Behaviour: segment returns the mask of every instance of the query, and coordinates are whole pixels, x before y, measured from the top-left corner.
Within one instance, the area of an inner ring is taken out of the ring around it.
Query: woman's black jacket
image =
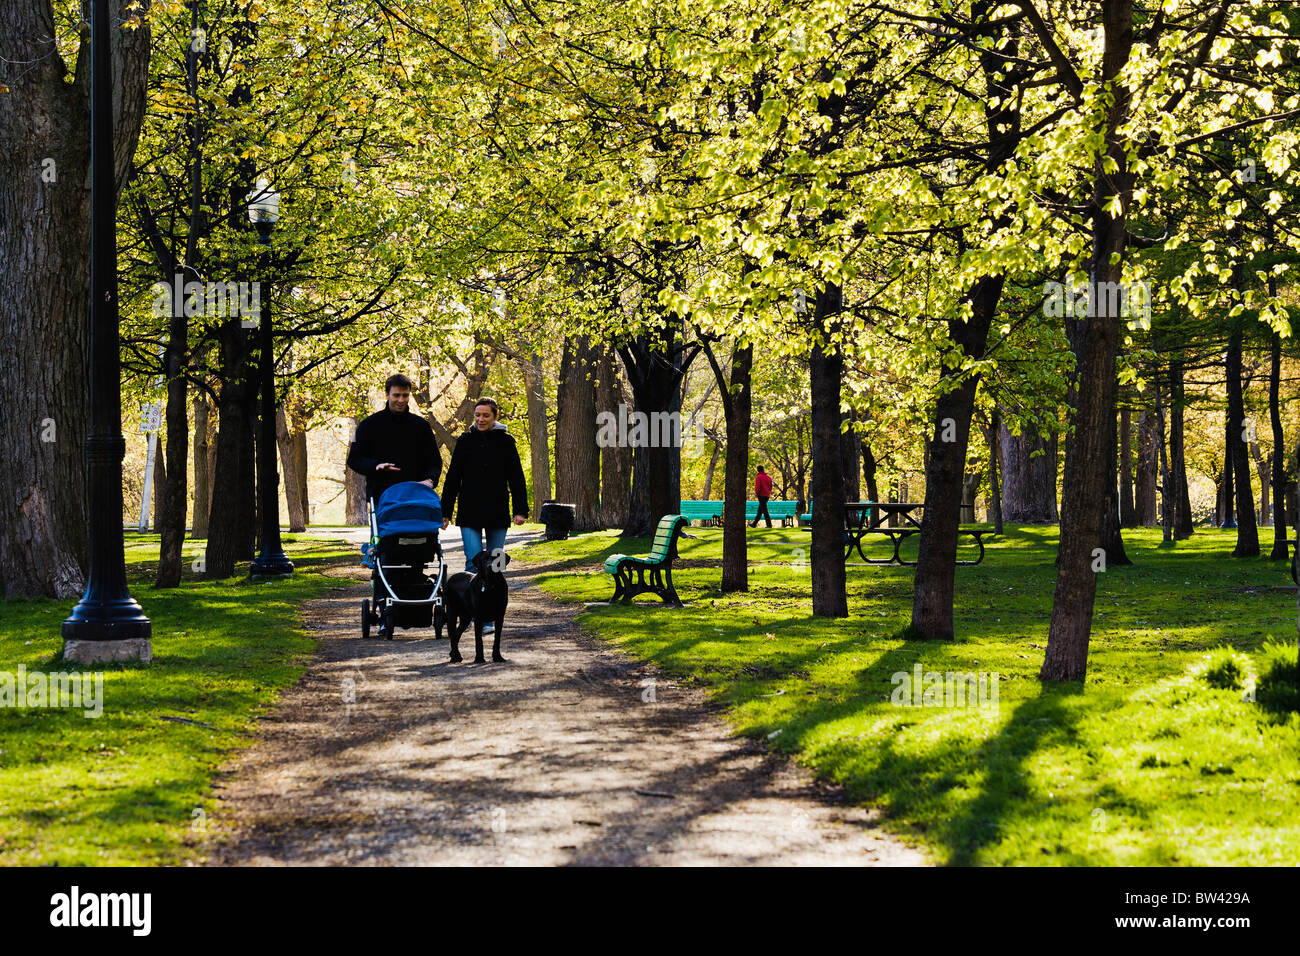
[[[525,479],[514,438],[501,427],[483,431],[473,427],[458,439],[449,466],[442,496],[443,515],[450,517],[456,508],[454,522],[459,526],[482,529],[509,527],[512,515],[528,515],[529,511]]]

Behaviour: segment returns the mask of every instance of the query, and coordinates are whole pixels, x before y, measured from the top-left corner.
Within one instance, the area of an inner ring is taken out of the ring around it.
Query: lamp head
[[[269,232],[270,227],[278,220],[280,196],[279,192],[271,188],[267,179],[263,177],[258,179],[257,184],[247,195],[249,219],[259,230]]]

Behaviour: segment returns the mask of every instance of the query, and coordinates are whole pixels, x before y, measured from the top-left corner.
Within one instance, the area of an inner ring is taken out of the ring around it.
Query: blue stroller
[[[401,482],[383,491],[377,503],[369,499],[370,543],[363,551],[363,563],[372,569],[373,598],[362,601],[362,638],[369,638],[372,626],[377,628],[378,636],[391,639],[395,628],[434,628],[436,637],[441,638],[444,624],[443,589],[446,575],[438,535],[443,521],[439,497],[430,487],[417,482]]]

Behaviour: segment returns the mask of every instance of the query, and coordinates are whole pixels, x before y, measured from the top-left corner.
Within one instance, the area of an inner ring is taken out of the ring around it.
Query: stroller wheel
[[[370,599],[363,599],[361,609],[361,616],[362,620],[361,627],[361,633],[362,639],[369,639],[370,635],[371,622]]]

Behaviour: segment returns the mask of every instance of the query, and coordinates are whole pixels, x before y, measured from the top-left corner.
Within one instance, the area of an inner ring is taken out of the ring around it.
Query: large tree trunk
[[[851,409],[844,413],[841,438],[841,467],[844,478],[844,493],[846,501],[861,501],[859,464],[860,444],[854,425],[857,420],[857,414]]]
[[[1170,463],[1175,489],[1174,540],[1184,539],[1194,533],[1186,466],[1184,416],[1186,406],[1183,382],[1183,365],[1181,360],[1173,360],[1171,364],[1170,429],[1169,447]]]
[[[84,591],[88,554],[84,447],[89,417],[88,393],[89,235],[90,197],[89,114],[90,63],[88,26],[83,29],[74,81],[66,81],[67,68],[54,42],[57,32],[49,0],[0,3],[0,84],[9,88],[0,95],[0,337],[0,442],[5,450],[0,460],[0,591],[5,596],[76,598]],[[114,174],[119,193],[125,181],[143,117],[151,32],[143,23],[138,30],[115,30],[112,45],[114,100]],[[119,25],[126,17],[124,0],[109,0],[109,17]]]
[[[1237,538],[1233,556],[1244,557],[1258,556],[1260,551],[1251,480],[1249,456],[1245,436],[1246,426],[1242,385],[1242,336],[1241,321],[1233,318],[1229,338],[1226,367],[1227,375],[1227,402],[1228,410],[1227,443],[1231,474],[1234,480],[1237,517]],[[1240,277],[1243,268],[1239,264],[1233,271],[1238,277],[1238,289],[1242,289]]]
[[[344,466],[345,502],[345,524],[352,526],[368,526],[368,511],[365,493],[365,478],[350,468]],[[352,432],[355,436],[356,425],[360,424],[361,418],[353,417]]]
[[[306,521],[293,439],[291,435],[283,405],[276,408],[276,436],[282,475],[284,483],[290,532],[305,532]]]
[[[1128,208],[1133,184],[1124,141],[1117,131],[1128,119],[1130,93],[1118,79],[1130,55],[1133,40],[1132,0],[1108,0],[1103,4],[1104,44],[1101,81],[1114,84],[1114,97],[1107,114],[1103,150],[1098,154],[1094,170],[1094,192],[1091,204],[1092,237],[1090,317],[1070,336],[1078,345],[1076,432],[1068,447],[1062,496],[1058,573],[1046,652],[1039,678],[1054,681],[1082,681],[1085,677],[1097,579],[1096,551],[1105,531],[1105,508],[1114,500],[1116,365],[1120,336],[1119,304],[1108,295],[1103,303],[1096,283],[1121,283]],[[1116,212],[1108,212],[1114,196],[1119,198]],[[1077,320],[1067,319],[1067,329]]]
[[[1104,505],[1102,536],[1099,543],[1105,552],[1108,565],[1129,565],[1133,563],[1127,556],[1122,537],[1119,512],[1118,471],[1117,454],[1117,421],[1112,420],[1108,430],[1109,442],[1107,450],[1108,472],[1106,482],[1106,497]]]
[[[515,360],[524,378],[527,407],[531,478],[532,482],[531,519],[540,522],[540,510],[543,503],[551,499],[551,488],[548,426],[547,421],[545,384],[540,355],[534,354],[529,361],[521,357]],[[602,487],[602,522],[611,527],[610,518],[618,516],[606,510],[605,489]],[[602,452],[602,470],[608,466],[609,448]],[[608,372],[601,374],[601,384],[603,389],[608,379]],[[621,520],[615,524],[621,527]]]
[[[813,348],[809,364],[810,373],[812,452],[812,539],[810,556],[812,609],[815,616],[846,617],[848,613],[844,551],[845,507],[841,451],[841,394],[844,360],[839,352],[819,341]],[[842,311],[842,290],[837,284],[829,284],[816,294],[815,317],[830,342],[830,324]]]
[[[1157,417],[1151,410],[1143,409],[1138,418],[1137,467],[1135,487],[1135,520],[1138,525],[1151,526],[1159,523],[1157,512],[1157,486],[1158,438]]]
[[[1046,443],[1040,435],[1023,433],[1014,436],[1002,422],[999,443],[1001,452],[1003,517],[1006,521],[1029,524],[1051,524],[1055,489],[1055,468]]]
[[[999,458],[998,444],[1000,439],[1000,410],[995,406],[991,413],[989,428],[985,432],[989,455],[990,495],[989,499],[988,518],[994,525],[996,535],[1003,535],[1004,522],[998,462]]]
[[[1159,448],[1161,487],[1163,542],[1168,543],[1174,541],[1174,514],[1176,510],[1176,487],[1172,479],[1166,452],[1165,429],[1165,418],[1161,395],[1161,384],[1157,367],[1155,398],[1155,416],[1157,424],[1157,440]],[[1173,390],[1171,377],[1171,395]]]
[[[153,473],[150,485],[152,498],[151,505],[152,520],[148,529],[154,533],[160,533],[164,498],[167,479],[166,458],[163,440],[163,434],[160,430],[155,436],[155,452],[152,469]]]
[[[211,406],[205,393],[196,390],[194,405],[194,432],[193,447],[194,469],[193,496],[193,517],[190,538],[203,539],[207,537],[210,500],[210,457],[216,451],[210,432],[210,412]]]
[[[158,486],[163,493],[156,511],[161,541],[156,587],[162,588],[179,587],[182,574],[182,547],[186,529],[189,436],[188,431],[188,384],[186,378],[189,362],[188,321],[180,302],[172,300],[167,343],[162,359],[166,388],[166,476]],[[196,110],[189,121],[190,152],[188,159],[190,222],[184,257],[191,264],[196,257],[199,238],[205,233],[206,219],[202,211],[202,176],[200,143],[199,114]],[[198,96],[198,51],[191,46],[186,55],[187,88],[196,101]],[[165,281],[179,274],[179,265],[174,254],[159,242],[159,265],[163,267],[161,278]],[[191,25],[198,26],[198,4],[191,4]]]
[[[1289,556],[1287,536],[1288,520],[1284,504],[1286,484],[1283,429],[1280,416],[1279,392],[1281,355],[1281,338],[1275,332],[1272,343],[1269,388],[1270,421],[1273,445],[1271,464],[1271,474],[1274,502],[1274,539],[1270,557],[1275,560],[1286,560]]]
[[[666,315],[661,326],[654,335],[643,335],[618,349],[634,396],[635,411],[645,413],[652,421],[655,414],[670,413],[680,408],[680,384],[689,362],[678,343],[682,328],[680,319]],[[623,536],[644,537],[653,533],[658,522],[664,515],[677,513],[680,508],[680,445],[675,443],[666,448],[660,441],[652,446],[642,445],[634,448],[631,502]]]
[[[861,444],[863,470],[863,474],[866,490],[866,501],[879,501],[879,493],[877,481],[877,462],[867,442],[863,440]]]
[[[1120,409],[1120,522],[1122,527],[1132,527],[1137,524],[1132,461],[1131,433],[1131,408],[1126,404]]]
[[[623,528],[627,524],[631,490],[632,464],[632,449],[625,444],[618,443],[601,449],[601,520],[605,528]],[[629,405],[623,390],[617,354],[610,348],[602,353],[600,365],[600,379],[597,402],[599,411],[607,411],[618,417],[621,405],[625,415]],[[546,422],[542,415],[542,435],[544,440]]]
[[[931,433],[926,445],[925,500],[913,592],[913,605],[910,634],[918,638],[951,640],[954,636],[953,609],[957,542],[964,495],[964,480],[970,429],[979,377],[970,374],[954,389],[945,383],[952,373],[946,372],[941,380]],[[965,357],[978,361],[983,357],[988,333],[1002,293],[1005,278],[998,276],[979,279],[969,293],[972,311],[968,321],[949,321],[949,335]],[[969,519],[975,518],[971,507]]]
[[[737,346],[732,351],[729,376],[725,375],[710,346],[705,342],[704,348],[722,397],[727,433],[723,517],[723,564],[721,590],[727,592],[748,590],[747,534],[745,516],[749,482],[748,463],[752,414],[751,380],[753,363],[753,345]]]
[[[586,335],[564,341],[557,395],[556,448],[556,491],[559,501],[575,504],[574,532],[588,532],[602,529],[599,501],[600,483],[600,449],[597,443],[596,381],[599,374],[598,353]]]
[[[248,556],[251,538],[255,531],[255,491],[249,487],[253,472],[248,460],[254,419],[250,414],[249,392],[255,392],[251,380],[250,352],[247,332],[240,327],[240,318],[235,318],[224,321],[221,331],[221,381],[216,459],[212,479],[208,537],[204,561],[205,575],[210,578],[225,578],[233,575],[236,562]]]

